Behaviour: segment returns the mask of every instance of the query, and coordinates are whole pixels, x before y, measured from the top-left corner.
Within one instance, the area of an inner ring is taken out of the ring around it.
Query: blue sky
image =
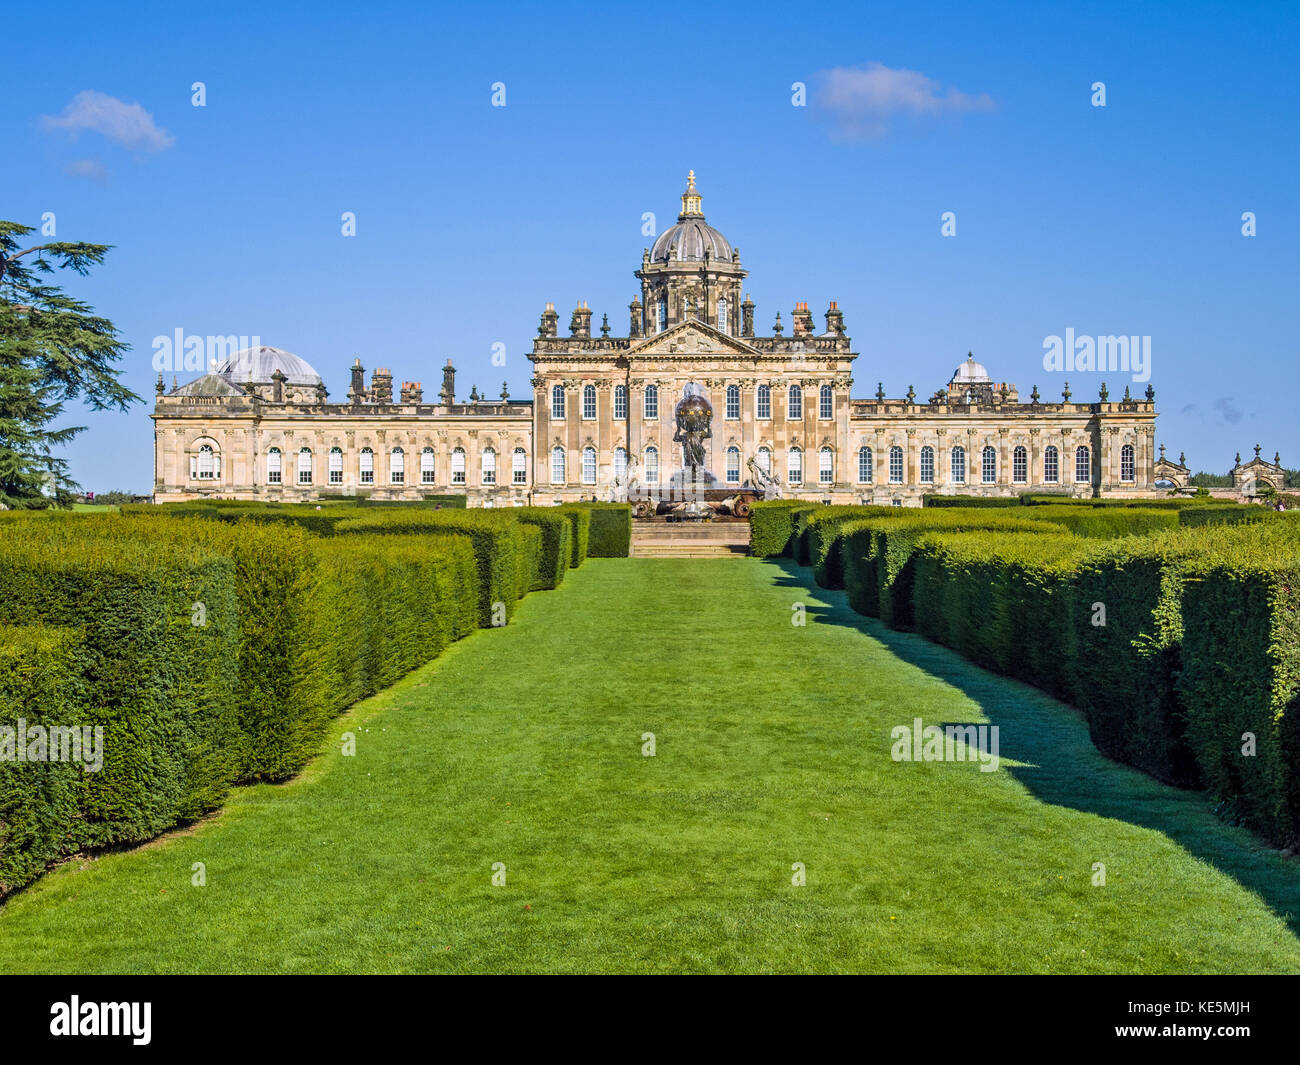
[[[33,225],[54,211],[58,238],[116,244],[105,266],[68,287],[115,321],[130,344],[124,378],[146,401],[127,415],[72,415],[91,428],[67,449],[73,475],[89,489],[151,489],[153,337],[174,333],[251,335],[308,359],[340,400],[354,355],[436,392],[446,357],[456,362],[458,392],[530,394],[527,352],[546,300],[555,301],[563,326],[580,298],[625,335],[647,210],[672,225],[687,169],[695,169],[706,215],[743,253],[760,333],[804,299],[818,316],[837,299],[857,350],[854,396],[934,392],[970,350],[1000,379],[1057,398],[1067,375],[1075,398],[1094,397],[1104,375],[1045,372],[1043,338],[1064,333],[1150,335],[1159,440],[1199,469],[1224,470],[1256,443],[1300,466],[1295,398],[1300,80],[1295,77],[1300,5],[1281,4],[666,4],[622,10],[603,5],[247,4],[58,4],[7,11],[0,216]],[[356,237],[340,235],[342,212],[356,212]],[[792,106],[793,82],[808,85],[808,106]],[[956,237],[940,236],[944,211],[956,213]],[[506,84],[506,107],[491,107],[492,83]],[[206,83],[206,107],[191,106],[193,82]],[[1241,235],[1244,211],[1256,213],[1257,236]],[[1106,107],[1091,106],[1095,81],[1106,83]],[[505,370],[490,363],[496,342],[506,346]],[[88,104],[110,97],[108,118]],[[1106,374],[1113,395],[1126,378]]]

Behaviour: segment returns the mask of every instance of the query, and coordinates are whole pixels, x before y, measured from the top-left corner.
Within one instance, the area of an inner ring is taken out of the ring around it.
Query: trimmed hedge
[[[1064,526],[1077,536],[1106,539],[1135,535],[1140,536],[1162,529],[1173,529],[1179,525],[1179,512],[1173,508],[1104,508],[1062,504],[1058,505],[1037,505],[1020,509],[1017,513],[1021,516],[1033,520],[1049,521]]]
[[[29,735],[32,726],[72,728],[82,724],[81,708],[85,700],[84,681],[77,669],[83,650],[79,631],[44,626],[0,626],[0,729],[13,729],[0,740],[0,853],[0,898],[37,878],[50,863],[65,855],[69,830],[78,820],[86,770],[72,761],[17,762],[20,720]]]
[[[1178,517],[1179,524],[1186,527],[1196,527],[1208,525],[1262,524],[1278,520],[1283,515],[1265,506],[1244,504],[1227,503],[1200,506],[1194,509],[1186,509],[1179,512]]]
[[[615,557],[624,558],[629,556],[632,530],[632,512],[629,504],[613,503],[574,504],[590,512],[590,536],[587,555],[591,557],[611,558]]]
[[[463,511],[385,510],[341,521],[336,528],[337,535],[394,534],[421,534],[429,536],[467,537],[472,544],[479,573],[479,625],[490,628],[494,621],[494,604],[501,604],[507,620],[513,614],[516,603],[527,591],[531,582],[530,551],[540,549],[541,531],[512,519],[509,510],[471,509]],[[533,529],[531,538],[524,531]]]
[[[869,506],[824,507],[806,516],[803,534],[808,542],[807,555],[817,583],[822,587],[844,588],[844,573],[842,547],[848,531],[858,519],[869,517],[886,519],[904,515],[904,508]]]
[[[1182,606],[1182,666],[1176,688],[1187,708],[1188,738],[1209,788],[1227,804],[1227,812],[1281,843],[1294,843],[1300,828],[1300,542],[1294,537],[1268,536],[1268,529],[1240,529],[1186,562]],[[1255,753],[1244,754],[1247,732],[1254,736]]]
[[[567,505],[557,508],[571,523],[571,557],[569,563],[570,568],[579,568],[589,555],[592,514],[587,507]]]
[[[541,532],[541,541],[535,570],[531,574],[529,590],[554,589],[560,585],[568,569],[574,564],[573,523],[570,517],[554,507],[528,507],[510,509],[511,516],[528,525],[536,526]]]
[[[1095,546],[1065,533],[981,531],[927,534],[917,542],[913,596],[915,631],[954,649],[979,665],[1036,684],[1061,697],[1069,696],[1076,675],[1073,642],[1076,603],[1074,580],[1079,564]]]
[[[67,854],[84,848],[143,841],[183,820],[192,819],[220,804],[239,771],[239,723],[236,696],[239,636],[236,579],[232,562],[199,542],[182,543],[162,537],[145,541],[109,526],[120,518],[92,516],[24,524],[21,536],[0,535],[0,623],[78,629],[82,638],[75,651],[75,673],[85,679],[85,697],[71,726],[103,726],[103,767],[81,781],[77,818],[67,826],[59,847]],[[204,605],[203,624],[194,624],[196,602]]]
[[[754,557],[772,557],[788,553],[795,530],[795,518],[802,512],[817,509],[821,505],[797,500],[755,501],[750,516],[750,552]]]

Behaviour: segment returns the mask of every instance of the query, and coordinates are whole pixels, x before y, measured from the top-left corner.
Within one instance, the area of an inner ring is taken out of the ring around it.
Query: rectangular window
[[[727,386],[726,392],[725,409],[725,418],[729,420],[737,420],[740,416],[740,392],[738,386]]]
[[[404,452],[397,450],[390,454],[390,483],[395,484],[404,484]]]
[[[729,484],[740,484],[740,453],[738,449],[731,448],[727,450],[726,463],[726,482]]]
[[[328,480],[330,484],[342,484],[343,478],[343,458],[341,450],[336,449],[332,449],[329,455],[329,463]]]
[[[526,452],[522,449],[516,449],[513,454],[512,459],[512,483],[517,484],[526,484]]]
[[[304,449],[299,453],[298,462],[298,483],[301,485],[310,485],[312,482],[312,453],[308,450]]]
[[[496,482],[496,457],[495,452],[489,449],[484,451],[481,456],[481,483],[485,485],[494,485]]]
[[[802,411],[802,392],[800,387],[796,386],[791,386],[788,391],[788,412],[787,416],[789,420],[801,420],[803,416]]]
[[[360,455],[359,471],[361,484],[372,484],[374,480],[373,452],[369,449],[364,449]]]
[[[1027,451],[1022,447],[1017,447],[1013,453],[1013,483],[1023,484],[1027,482]]]
[[[889,454],[889,477],[890,483],[899,484],[903,483],[904,466],[903,457],[903,452],[901,447],[891,447]]]
[[[833,417],[833,391],[829,386],[825,386],[820,389],[819,408],[819,418],[823,420],[831,420]]]
[[[583,393],[583,413],[582,415],[584,420],[594,420],[597,415],[596,406],[597,408],[596,391],[593,386],[585,386]]]
[[[788,483],[792,485],[798,485],[802,483],[802,453],[797,450],[791,450],[788,456]]]
[[[757,392],[756,413],[756,418],[765,420],[771,418],[771,409],[770,388],[765,385],[759,387]]]
[[[461,485],[466,484],[466,463],[465,454],[462,449],[458,448],[453,451],[451,458],[451,483]]]
[[[1059,477],[1059,461],[1058,452],[1055,447],[1050,446],[1045,450],[1044,461],[1044,479],[1045,483],[1058,483]]]
[[[647,386],[644,397],[644,416],[646,420],[657,420],[659,416],[658,409],[658,395],[656,386]]]
[[[615,420],[625,420],[627,417],[627,388],[623,384],[615,387],[614,393],[613,412],[613,416]]]
[[[858,453],[858,483],[871,483],[873,479],[873,457],[872,448],[863,446]]]
[[[934,480],[934,453],[933,449],[927,446],[922,449],[920,459],[920,482],[927,484],[932,484]]]
[[[268,484],[282,484],[281,452],[277,449],[272,451],[268,455],[267,476]]]
[[[1124,445],[1121,451],[1120,478],[1122,482],[1130,483],[1135,481],[1135,451],[1132,445]]]
[[[597,456],[594,448],[585,448],[583,454],[582,477],[582,483],[586,485],[592,485],[596,484],[597,471]]]
[[[426,448],[421,452],[421,484],[431,484],[435,483],[435,456],[433,450]]]
[[[951,482],[959,484],[964,483],[966,478],[966,468],[964,447],[957,447],[952,450],[950,464]]]
[[[565,479],[565,454],[562,448],[556,448],[552,449],[551,482],[554,484],[563,484]]]

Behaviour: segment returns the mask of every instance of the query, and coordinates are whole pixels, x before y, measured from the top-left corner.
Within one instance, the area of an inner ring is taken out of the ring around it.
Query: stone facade
[[[593,336],[591,308],[579,302],[562,337],[554,304],[546,304],[530,354],[533,398],[457,401],[449,361],[438,403],[425,403],[420,382],[404,382],[394,399],[391,373],[376,369],[367,388],[359,360],[353,368],[347,403],[330,404],[322,381],[304,361],[272,347],[241,352],[206,376],[165,393],[160,378],[155,409],[155,499],[166,501],[206,496],[298,500],[331,494],[417,499],[429,494],[466,493],[472,506],[547,503],[610,496],[615,481],[638,480],[647,494],[667,499],[683,464],[680,445],[674,443],[674,409],[689,384],[697,385],[713,406],[712,438],[705,442],[707,470],[716,487],[749,483],[752,458],[780,477],[788,497],[916,505],[926,493],[1004,495],[1036,490],[1075,496],[1150,494],[1155,489],[1154,392],[1111,401],[1103,385],[1097,402],[1075,402],[1065,388],[1060,402],[1043,402],[1036,391],[1022,404],[1015,386],[996,382],[969,356],[945,386],[921,401],[910,386],[903,398],[851,399],[855,353],[838,303],[830,302],[819,333],[806,302],[791,311],[788,335],[778,312],[770,335],[757,336],[738,251],[705,220],[692,173],[676,224],[660,235],[634,272],[642,287],[629,306],[628,336],[611,336],[607,315]]]

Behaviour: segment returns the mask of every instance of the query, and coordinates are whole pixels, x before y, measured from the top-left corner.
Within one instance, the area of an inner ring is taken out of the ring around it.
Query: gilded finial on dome
[[[698,216],[702,217],[701,198],[696,187],[695,176],[693,169],[688,172],[688,185],[681,198],[682,208],[680,219],[689,216]]]

